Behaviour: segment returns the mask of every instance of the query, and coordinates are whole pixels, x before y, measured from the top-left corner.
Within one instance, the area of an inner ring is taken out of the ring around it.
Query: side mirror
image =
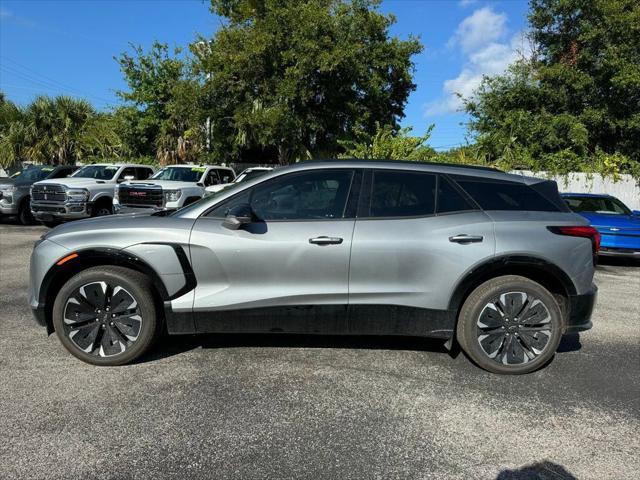
[[[222,224],[223,227],[233,230],[237,230],[243,225],[251,223],[253,221],[254,215],[250,205],[248,204],[240,204],[229,209],[225,218]]]

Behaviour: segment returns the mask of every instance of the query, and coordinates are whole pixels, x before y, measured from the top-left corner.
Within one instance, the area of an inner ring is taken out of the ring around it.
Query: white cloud
[[[460,46],[464,52],[470,52],[485,44],[502,38],[506,33],[506,26],[507,16],[503,13],[496,13],[489,7],[485,7],[476,10],[459,24],[453,36],[449,41],[450,46]]]
[[[466,7],[474,4],[477,3],[478,0],[460,0],[458,4],[462,7]]]
[[[426,105],[425,116],[452,113],[462,108],[463,102],[459,95],[465,98],[471,98],[474,91],[480,84],[484,75],[494,75],[504,72],[507,67],[517,59],[523,49],[522,34],[518,33],[507,40],[506,14],[498,13],[489,8],[483,8],[475,11],[461,22],[448,44],[452,47],[458,47],[464,55],[464,64],[458,76],[444,82],[440,98]]]

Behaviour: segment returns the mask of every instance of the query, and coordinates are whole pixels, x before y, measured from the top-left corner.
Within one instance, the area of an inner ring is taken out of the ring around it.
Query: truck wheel
[[[92,217],[111,215],[113,213],[113,209],[112,202],[107,199],[103,200],[97,202],[93,207],[91,214]]]
[[[460,312],[457,328],[457,339],[464,352],[478,365],[489,372],[504,374],[522,374],[531,372],[545,365],[554,355],[562,336],[562,316],[560,308],[552,294],[538,283],[521,276],[508,275],[491,279],[478,287],[469,295]]]
[[[156,319],[156,311],[152,295],[151,284],[146,276],[136,271],[120,267],[104,266],[90,268],[79,273],[64,284],[56,297],[53,308],[53,325],[62,344],[71,354],[84,361],[95,365],[110,366],[121,365],[132,362],[147,351],[159,333],[160,322]]]
[[[23,225],[29,225],[34,223],[35,219],[31,213],[30,206],[30,200],[28,196],[27,198],[23,199],[19,206],[18,215],[19,222]]]

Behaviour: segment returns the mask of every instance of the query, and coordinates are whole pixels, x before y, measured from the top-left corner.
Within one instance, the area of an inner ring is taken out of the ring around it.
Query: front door
[[[349,258],[355,220],[347,208],[355,174],[351,169],[319,169],[300,173],[287,174],[271,179],[238,193],[197,220],[191,234],[191,257],[198,284],[195,290],[194,311],[198,331],[304,331],[341,330],[340,322],[346,322],[345,308],[348,301]],[[256,220],[235,231],[222,226],[226,213],[233,205],[250,204]],[[327,313],[334,324],[323,323]]]

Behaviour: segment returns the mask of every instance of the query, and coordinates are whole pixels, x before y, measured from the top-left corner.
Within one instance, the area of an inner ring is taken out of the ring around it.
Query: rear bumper
[[[597,297],[598,290],[596,285],[594,284],[589,292],[581,295],[573,295],[569,297],[569,315],[567,322],[565,333],[573,333],[587,330],[592,328],[592,323],[591,318]]]

